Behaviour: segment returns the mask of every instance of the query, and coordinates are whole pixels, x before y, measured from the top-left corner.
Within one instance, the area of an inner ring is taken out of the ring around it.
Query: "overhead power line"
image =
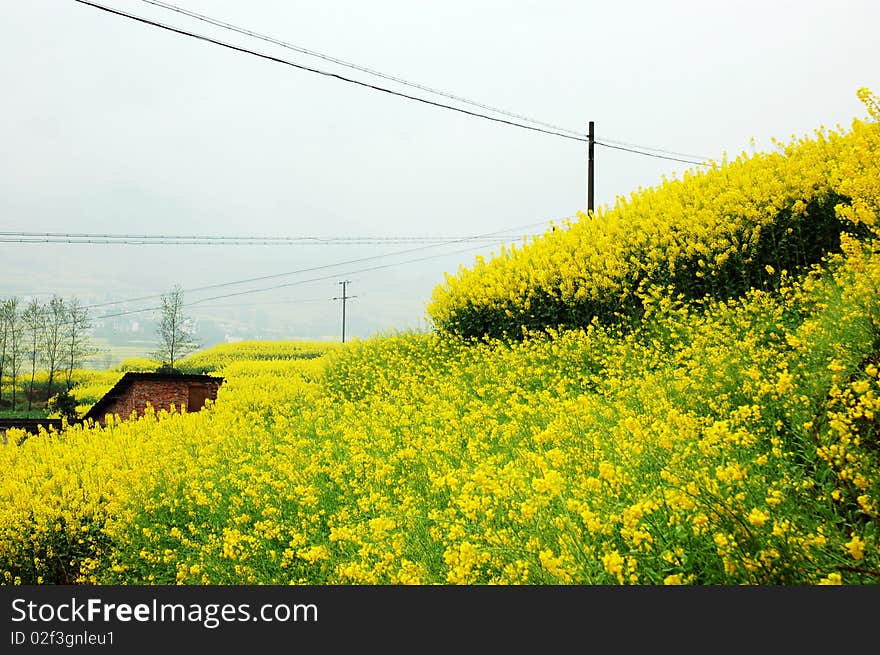
[[[303,48],[193,12],[156,0],[141,0],[147,3],[180,13],[204,22],[279,45],[283,47],[326,60],[424,91],[534,124],[530,125],[500,118],[411,95],[330,72],[310,67],[213,38],[122,11],[88,0],[74,0],[79,3],[141,23],[272,61],[406,99],[512,126],[587,143],[591,141],[586,134],[494,107],[422,85]],[[695,157],[657,148],[604,139],[594,141],[596,144],[640,155],[701,166],[709,166],[704,162],[710,158]]]
[[[407,99],[496,122],[577,141],[586,142],[586,138],[580,137],[495,117],[407,94],[387,88],[346,77],[338,74],[306,66],[284,59],[238,46],[224,41],[178,28],[128,13],[86,0],[75,0],[76,2],[96,8],[109,13],[130,19],[141,23],[224,47],[239,52],[248,54],[310,72],[337,79],[342,81]]]
[[[150,235],[83,233],[0,231],[0,242],[29,243],[111,244],[158,245],[350,245],[398,244],[413,243],[442,243],[464,239],[491,242],[498,242],[500,237],[410,236],[393,236],[317,237],[313,236],[291,237],[224,236],[190,235]]]
[[[506,116],[578,137],[578,140],[587,141],[587,135],[582,131],[560,126],[476,101],[422,84],[411,81],[300,46],[272,37],[168,3],[157,0],[141,0],[141,2],[163,8],[215,26],[283,47],[287,49],[320,59],[439,96]],[[614,144],[634,149],[628,151],[638,154],[700,165],[711,158],[609,139],[601,138],[606,142],[599,145]],[[670,157],[661,157],[652,153],[668,154]],[[687,160],[700,160],[695,162]],[[683,157],[688,159],[677,159]]]
[[[336,278],[340,276],[347,276],[381,270],[405,264],[420,262],[447,256],[473,251],[485,247],[481,245],[449,252],[426,256],[393,263],[369,267],[342,273],[338,273],[276,285],[223,294],[186,303],[186,307],[191,307],[218,300],[287,288]],[[94,321],[142,313],[149,311],[155,311],[162,310],[161,306],[150,307],[128,310],[94,317]]]
[[[287,49],[320,59],[442,97],[513,118],[581,137],[585,136],[582,132],[535,119],[530,117],[476,101],[422,84],[414,82],[367,67],[268,36],[195,12],[167,3],[156,0],[141,0],[142,2],[182,14],[200,21],[283,47]]]
[[[661,159],[687,163],[700,166],[711,166],[708,163],[681,158],[647,152],[635,149],[610,144],[599,140],[594,140],[595,144],[609,148]]]
[[[463,238],[437,244],[431,244],[383,254],[364,257],[285,272],[254,277],[192,288],[184,289],[184,293],[192,293],[285,277],[335,268],[418,252],[442,246],[470,242],[476,239],[524,230],[547,224],[545,221],[534,223]],[[86,309],[90,309],[160,298],[162,294],[154,294],[130,299],[98,303],[85,306]],[[564,221],[574,217],[567,217]],[[484,244],[477,247],[486,247]],[[519,236],[514,240],[520,240]]]
[[[637,154],[649,154],[652,152],[681,157],[693,160],[697,160],[703,162],[712,160],[714,158],[705,156],[679,152],[653,147],[645,146],[628,142],[605,138],[600,135],[596,135],[597,143],[600,141],[605,142],[600,145],[606,145],[613,144],[619,146],[623,146],[648,152],[640,152]]]
[[[476,246],[449,252],[432,255],[381,265],[369,267],[343,273],[337,273],[315,278],[241,291],[198,300],[188,304],[190,306],[221,299],[275,290],[304,284],[332,279],[342,276],[346,276],[386,269],[405,264],[421,262],[442,257],[474,251],[485,246]]]
[[[310,303],[329,303],[333,300],[327,296],[323,298],[295,299],[273,300],[265,300],[254,302],[246,303],[212,304],[200,309],[230,308],[236,308],[272,305],[305,304]]]
[[[547,225],[549,221],[542,221],[535,223],[464,237],[449,240],[386,253],[315,266],[289,271],[231,281],[184,289],[184,293],[194,293],[255,282],[260,282],[303,273],[308,273],[388,258],[441,247],[484,240],[494,237],[493,242],[500,243],[526,240],[527,236],[512,236],[508,239],[501,240],[500,235],[512,232],[518,232],[536,227],[540,225]],[[161,298],[163,294],[151,294],[151,295],[86,305],[83,309],[92,309]],[[573,220],[574,216],[566,216],[562,221]],[[482,248],[493,243],[487,242],[476,247]],[[24,292],[20,295],[37,295]],[[441,256],[455,253],[442,253]]]
[[[162,310],[162,305],[148,307],[122,311],[93,317],[89,320],[101,320],[143,313],[150,311],[158,311]],[[320,302],[325,302],[329,303],[331,299],[291,299],[293,300],[277,301],[286,304],[304,304]],[[205,308],[214,308],[233,307],[261,305],[267,303],[244,303],[246,304],[224,305],[210,305]],[[189,307],[196,303],[186,303],[185,307]]]

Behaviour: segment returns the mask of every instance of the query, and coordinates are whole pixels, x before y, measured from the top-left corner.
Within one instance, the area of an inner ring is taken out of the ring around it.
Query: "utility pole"
[[[339,282],[343,289],[342,297],[334,297],[333,300],[342,300],[342,343],[346,342],[345,341],[346,308],[346,302],[351,299],[357,296],[350,296],[346,294],[347,285],[352,282],[348,280]]]
[[[587,203],[587,209],[588,215],[592,216],[594,209],[594,146],[595,142],[594,125],[594,121],[589,121],[588,136],[588,180]]]

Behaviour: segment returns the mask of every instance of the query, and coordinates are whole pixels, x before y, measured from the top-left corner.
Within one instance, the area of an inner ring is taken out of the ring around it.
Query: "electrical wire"
[[[0,243],[43,243],[133,245],[333,245],[361,245],[423,243],[443,243],[469,237],[436,236],[326,237],[247,237],[225,236],[149,235],[44,232],[28,232],[6,231],[0,233]],[[468,239],[492,242],[498,242],[499,237],[470,237]]]
[[[532,118],[489,105],[392,75],[299,46],[234,25],[230,23],[188,10],[175,5],[157,0],[140,0],[142,2],[184,15],[209,24],[267,42],[304,54],[385,79],[426,92],[517,119],[583,138],[588,137],[586,133]],[[652,152],[708,162],[712,158],[610,139],[602,138],[606,143],[638,149],[637,154],[648,155]]]
[[[495,117],[407,94],[387,88],[357,80],[334,73],[306,66],[284,59],[238,46],[230,43],[168,25],[128,13],[86,0],[74,0],[75,2],[148,25],[217,45],[239,52],[252,55],[299,69],[329,77],[414,101],[488,120],[576,141],[586,142],[588,139]]]
[[[342,277],[385,269],[405,264],[414,263],[451,255],[475,251],[485,246],[477,246],[440,254],[406,260],[401,262],[397,262],[360,269],[343,273],[339,273],[315,278],[254,289],[246,290],[198,300],[188,303],[189,307],[213,300],[264,292],[292,286]]]
[[[643,151],[647,151],[687,158],[692,160],[709,161],[712,157],[690,154],[652,147],[616,140],[605,138],[601,136],[595,136],[596,141],[602,141],[605,145],[612,144],[629,147]],[[640,152],[639,154],[649,154]]]
[[[565,128],[546,129],[499,118],[411,95],[330,72],[306,66],[284,59],[238,46],[233,44],[115,9],[87,0],[75,0],[75,2],[135,21],[182,35],[187,36],[233,50],[297,68],[410,100],[488,120],[581,142],[589,142],[588,135]],[[710,166],[703,162],[655,153],[672,152],[645,146],[634,148],[612,144],[610,140],[601,141],[593,139],[595,144],[640,155],[701,166]],[[469,104],[483,105],[442,92],[438,93],[445,97],[453,97]],[[484,106],[495,112],[510,116],[511,113]],[[523,117],[522,120],[544,125],[551,125]],[[235,27],[218,21],[217,25],[231,29]],[[424,90],[434,93],[438,92],[425,86]],[[259,38],[264,38],[254,32],[249,35]],[[197,14],[200,20],[208,18]],[[236,31],[249,32],[236,27]],[[378,71],[368,71],[372,74],[378,74]],[[392,77],[379,74],[387,79]],[[156,1],[150,3],[160,5]],[[175,10],[185,11],[175,7]]]
[[[142,2],[182,14],[200,21],[261,40],[307,55],[391,81],[413,88],[513,118],[581,137],[586,136],[583,132],[545,122],[520,114],[512,112],[485,104],[457,95],[408,80],[299,46],[234,25],[230,23],[188,10],[169,3],[161,2],[157,0],[141,0]]]
[[[410,259],[405,261],[371,267],[340,273],[276,285],[215,296],[185,303],[185,307],[190,308],[213,301],[276,290],[316,282],[385,269],[400,265],[425,261],[436,258],[469,252],[483,248],[483,245],[450,252]],[[97,316],[91,320],[99,320],[142,313],[149,311],[155,311],[162,310],[161,306],[150,307],[130,310]]]
[[[272,279],[344,266],[396,256],[408,254],[442,246],[455,244],[469,241],[474,238],[490,236],[532,228],[541,225],[546,225],[546,221],[535,223],[464,238],[439,244],[433,244],[387,253],[354,259],[281,273],[267,275],[220,283],[187,289],[184,289],[184,293],[193,293]],[[131,299],[92,304],[83,308],[88,309],[161,298],[161,293]],[[563,221],[572,219],[574,217],[566,217]]]
[[[328,303],[332,300],[328,298],[313,298],[309,299],[275,300],[263,301],[248,303],[220,304],[219,305],[213,304],[198,309],[231,308],[235,308],[272,305],[302,304],[309,303]]]
[[[645,152],[621,146],[612,145],[608,143],[597,140],[594,140],[595,144],[609,148],[661,159],[687,163],[700,166],[709,166],[711,165],[704,162],[696,161],[680,158]]]

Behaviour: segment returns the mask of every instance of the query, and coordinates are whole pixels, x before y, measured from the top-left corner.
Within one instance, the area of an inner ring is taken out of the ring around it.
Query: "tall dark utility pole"
[[[594,208],[594,146],[595,142],[594,125],[594,121],[590,121],[588,132],[588,181],[587,208],[588,214],[592,215]]]
[[[346,308],[346,302],[351,299],[357,296],[350,296],[346,294],[347,285],[352,282],[348,280],[339,282],[343,289],[343,293],[341,297],[336,297],[332,300],[342,300],[342,343],[346,342],[345,341]]]

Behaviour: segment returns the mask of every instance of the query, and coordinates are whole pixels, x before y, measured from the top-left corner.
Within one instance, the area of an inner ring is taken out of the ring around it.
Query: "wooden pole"
[[[594,146],[595,142],[594,127],[594,121],[590,121],[588,132],[588,180],[587,207],[588,215],[592,216],[594,211]]]

